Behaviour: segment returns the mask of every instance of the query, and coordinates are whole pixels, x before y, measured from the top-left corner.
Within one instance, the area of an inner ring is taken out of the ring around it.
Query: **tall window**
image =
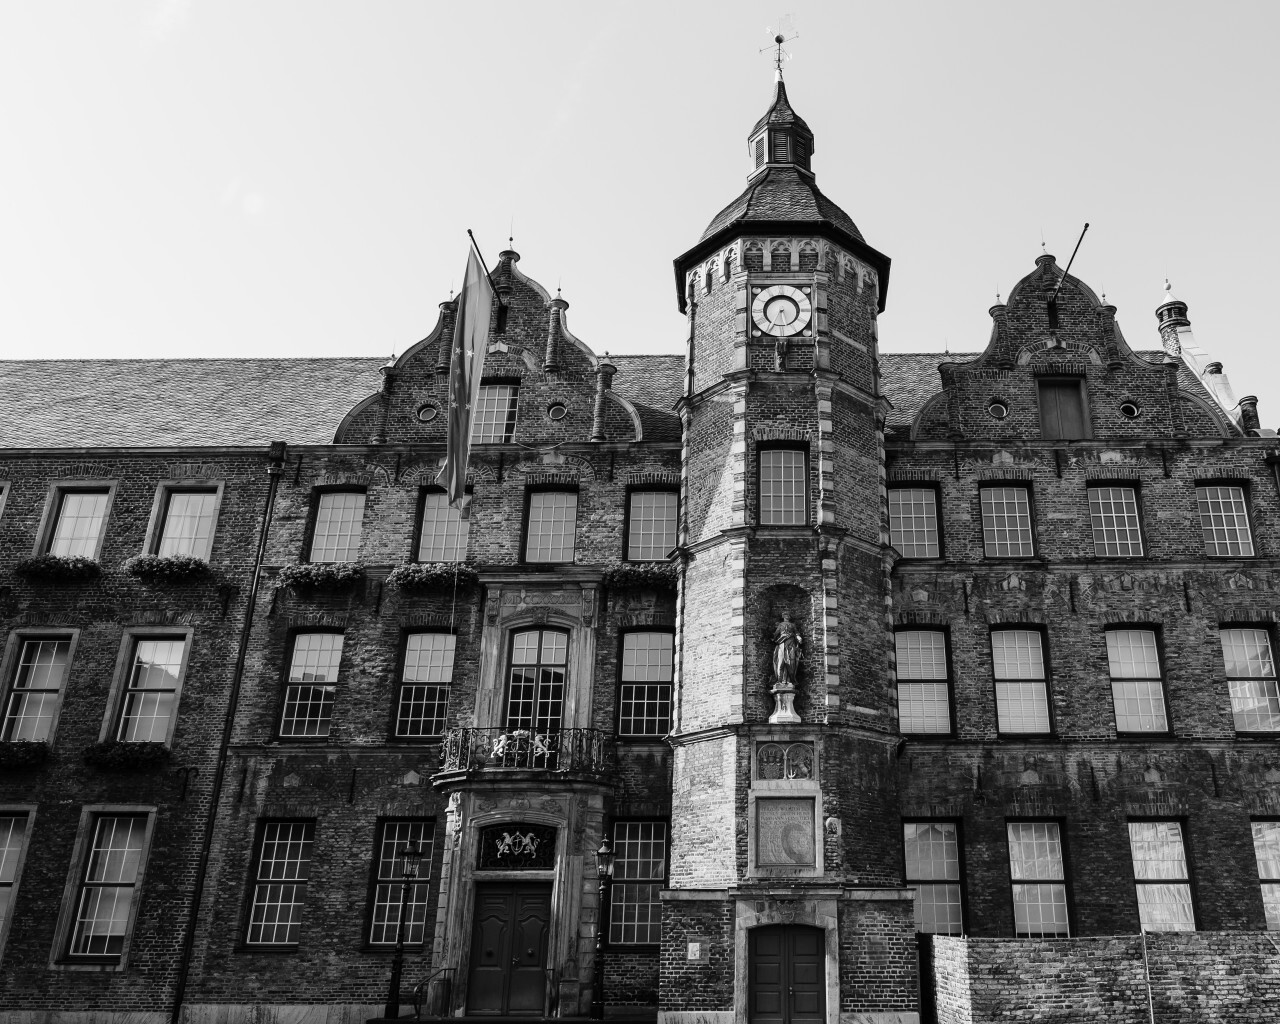
[[[131,924],[133,905],[142,869],[147,818],[143,815],[99,815],[94,821],[89,851],[77,896],[76,909],[68,951],[70,957],[111,959],[118,960],[123,953]]]
[[[399,738],[419,738],[439,736],[444,732],[449,691],[454,665],[456,637],[447,633],[414,633],[407,637],[397,713],[395,735]]]
[[[916,931],[925,933],[958,935],[963,934],[963,901],[958,824],[950,821],[904,822],[904,848],[907,883],[917,888],[915,907]]]
[[[766,448],[759,451],[759,522],[763,525],[805,525],[808,521],[808,508],[806,458],[806,450],[795,448]]]
[[[330,492],[318,494],[317,512],[311,547],[310,560],[314,562],[340,562],[356,560],[359,554],[366,495],[362,492]]]
[[[1195,927],[1189,871],[1185,850],[1181,823],[1174,821],[1129,822],[1130,842],[1141,924],[1143,931],[1194,931]]]
[[[0,812],[0,939],[3,939],[16,887],[27,827],[28,817],[26,813]]]
[[[469,536],[469,519],[463,519],[458,509],[450,507],[448,495],[441,491],[428,491],[423,494],[420,537],[417,559],[422,562],[460,562],[466,559]]]
[[[568,491],[531,491],[529,497],[529,505],[525,561],[530,562],[572,562],[575,556],[577,493]]]
[[[1012,893],[1016,934],[1021,937],[1067,936],[1069,931],[1064,861],[1059,825],[1054,822],[1011,822],[1007,825]]]
[[[1028,488],[1020,486],[993,486],[981,488],[981,506],[984,536],[984,549],[986,557],[1031,557],[1035,555]]]
[[[88,490],[58,489],[53,526],[47,552],[59,556],[79,556],[94,558],[98,556],[105,524],[109,499],[109,488]]]
[[[424,820],[389,820],[381,823],[376,851],[376,877],[369,941],[371,945],[391,945],[396,943],[403,892],[400,855],[404,848],[412,842],[422,853],[417,879],[409,888],[406,910],[404,940],[406,944],[420,945],[425,941],[428,897],[433,844],[432,823]]]
[[[1163,684],[1156,634],[1152,630],[1118,629],[1105,633],[1117,731],[1121,733],[1155,732],[1162,733],[1168,730]]]
[[[116,739],[129,742],[167,742],[172,732],[186,644],[183,638],[136,639],[133,648]]]
[[[630,632],[623,635],[622,670],[619,703],[619,736],[632,738],[665,736],[670,726],[673,668],[673,634],[666,632]]]
[[[629,496],[629,504],[627,526],[627,560],[665,560],[677,544],[677,516],[678,494],[673,491],[632,491]]]
[[[940,631],[900,631],[895,636],[898,686],[899,726],[902,733],[925,734],[950,734],[948,671],[945,634]]]
[[[165,492],[162,523],[156,553],[163,557],[182,555],[208,559],[211,549],[217,511],[217,492],[210,490],[201,491],[172,489]]]
[[[281,738],[323,738],[329,735],[343,641],[341,633],[298,633],[294,640],[280,727]]]
[[[996,630],[991,634],[999,732],[1008,733],[1048,733],[1050,729],[1045,670],[1041,632],[1033,630]]]
[[[1268,930],[1280,932],[1280,821],[1255,821],[1251,823],[1262,896]]]
[[[534,730],[538,732],[558,731],[562,720],[567,658],[567,634],[553,630],[530,630],[513,634],[508,682],[506,728]]]
[[[1244,488],[1240,486],[1220,485],[1197,486],[1197,501],[1206,555],[1223,557],[1252,556],[1254,552]]]
[[[50,739],[59,703],[66,681],[69,666],[71,641],[63,636],[42,638],[27,638],[22,640],[13,679],[5,706],[3,724],[0,728],[0,740],[46,741]]]
[[[1269,630],[1253,628],[1225,628],[1220,630],[1221,644],[1230,693],[1235,729],[1239,732],[1280,732],[1280,695]]]
[[[1136,492],[1134,488],[1121,486],[1090,487],[1088,491],[1095,555],[1102,557],[1139,557],[1144,554]]]
[[[1043,379],[1038,382],[1039,403],[1042,437],[1053,439],[1073,439],[1089,437],[1088,423],[1085,415],[1083,383],[1080,379]]]
[[[939,558],[940,552],[937,511],[937,491],[932,488],[891,488],[888,492],[888,503],[890,526],[890,543],[905,558]]]
[[[306,900],[313,850],[315,821],[268,821],[263,823],[258,852],[254,887],[246,943],[256,945],[294,945],[298,943],[302,913]]]
[[[615,874],[611,894],[609,940],[611,944],[658,944],[661,940],[661,903],[659,897],[666,876],[667,824],[662,821],[619,821],[614,823]]]
[[[517,408],[518,386],[492,384],[480,386],[477,403],[473,411],[471,443],[501,443],[510,441],[514,430]]]

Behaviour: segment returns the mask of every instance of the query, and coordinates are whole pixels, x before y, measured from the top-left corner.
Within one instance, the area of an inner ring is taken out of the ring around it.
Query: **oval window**
[[[1141,411],[1140,407],[1135,402],[1123,402],[1120,407],[1120,411],[1126,418],[1135,419],[1140,415]]]
[[[988,411],[991,416],[999,420],[1006,418],[1009,412],[1009,406],[1004,401],[995,400],[990,403],[988,407]]]
[[[418,408],[416,414],[417,418],[420,422],[427,423],[431,422],[437,418],[440,411],[437,406],[429,404],[424,404]]]
[[[564,419],[567,414],[567,408],[565,404],[561,402],[554,402],[548,407],[547,412],[548,416],[554,421],[559,421]]]

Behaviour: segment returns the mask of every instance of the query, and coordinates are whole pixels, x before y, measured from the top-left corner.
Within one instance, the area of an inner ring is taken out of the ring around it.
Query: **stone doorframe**
[[[768,925],[803,925],[823,929],[825,942],[825,1012],[827,1024],[839,1024],[839,946],[837,894],[833,893],[827,898],[783,900],[772,897],[757,899],[737,899],[736,905],[734,936],[735,964],[734,999],[734,1024],[748,1024],[749,931],[755,928]]]

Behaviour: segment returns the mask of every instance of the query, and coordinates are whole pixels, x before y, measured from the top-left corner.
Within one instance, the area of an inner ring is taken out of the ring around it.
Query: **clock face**
[[[806,331],[812,316],[812,306],[808,295],[799,288],[787,285],[776,285],[762,290],[755,296],[752,306],[753,321],[759,333],[779,337],[796,335]]]

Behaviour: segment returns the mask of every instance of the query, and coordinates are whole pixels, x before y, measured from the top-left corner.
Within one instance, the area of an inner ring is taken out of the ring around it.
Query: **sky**
[[[1274,55],[1280,12],[1277,2],[848,2],[712,2],[450,3],[312,0],[15,0],[0,6],[0,358],[391,355],[428,334],[464,269],[469,227],[491,265],[512,234],[522,270],[568,300],[567,326],[598,353],[682,352],[672,261],[746,185],[746,135],[772,98],[771,27],[789,13],[793,32],[785,74],[792,103],[814,131],[817,183],[894,262],[880,336],[885,351],[979,351],[990,337],[989,306],[1032,268],[1043,242],[1064,266],[1086,220],[1091,226],[1071,271],[1107,297],[1132,348],[1158,348],[1154,313],[1169,277],[1203,348],[1224,364],[1238,395],[1258,394],[1263,426],[1280,427],[1276,301],[1280,224],[1280,63]]]

